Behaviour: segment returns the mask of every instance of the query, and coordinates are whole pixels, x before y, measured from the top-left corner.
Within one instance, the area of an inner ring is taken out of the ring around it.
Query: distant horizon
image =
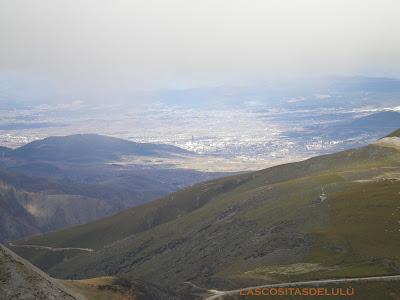
[[[213,83],[201,85],[191,85],[176,87],[161,87],[150,89],[141,89],[133,87],[125,87],[118,89],[103,87],[96,89],[92,87],[74,89],[73,87],[65,88],[61,87],[51,79],[43,76],[35,77],[32,74],[14,71],[10,73],[0,71],[0,100],[7,101],[12,101],[24,103],[36,103],[51,104],[60,103],[83,102],[95,104],[106,104],[111,99],[114,104],[127,103],[146,104],[145,101],[150,100],[158,100],[150,98],[160,93],[169,92],[177,92],[226,89],[267,89],[279,89],[283,90],[286,86],[292,89],[294,85],[301,89],[307,89],[311,87],[320,88],[327,82],[341,81],[346,80],[368,80],[391,81],[398,84],[400,92],[400,76],[376,76],[359,74],[355,75],[328,75],[321,77],[313,77],[299,78],[287,76],[249,82],[233,83]],[[187,104],[190,104],[191,99],[187,99]]]
[[[288,0],[253,1],[235,0],[212,1],[178,0],[165,1],[121,0],[114,2],[107,1],[83,0],[78,4],[65,0],[55,2],[38,0],[27,1],[15,0],[5,0],[0,3],[0,40],[3,46],[0,50],[0,73],[12,79],[12,73],[41,89],[44,97],[46,89],[58,91],[55,95],[68,95],[78,97],[89,93],[98,98],[99,102],[118,97],[120,93],[203,87],[256,85],[263,82],[289,80],[316,80],[330,76],[349,76],[400,77],[400,49],[398,13],[400,9],[400,2],[389,0],[327,0],[322,3],[317,0],[292,1]]]

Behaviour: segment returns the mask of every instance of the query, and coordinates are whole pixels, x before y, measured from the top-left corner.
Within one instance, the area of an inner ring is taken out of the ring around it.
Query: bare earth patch
[[[262,267],[251,270],[244,273],[253,277],[269,277],[293,275],[298,275],[325,270],[330,270],[333,268],[328,268],[318,264],[312,263],[295,263],[297,264],[285,265],[281,265]]]
[[[398,150],[400,150],[400,137],[386,137],[379,140],[372,144],[385,147],[390,147],[394,148]]]

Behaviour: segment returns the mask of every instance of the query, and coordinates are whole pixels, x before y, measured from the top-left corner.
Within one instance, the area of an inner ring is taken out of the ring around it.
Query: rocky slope
[[[2,245],[0,245],[0,299],[18,299],[57,300],[83,300],[84,298],[68,289],[56,280],[51,278],[47,275],[23,259],[19,257]]]
[[[102,277],[83,280],[60,280],[52,278],[7,248],[0,244],[0,299],[29,300],[33,299],[38,300],[144,300],[162,300],[166,299],[175,300],[179,300],[188,299],[187,295],[183,294],[178,295],[170,290],[161,288],[155,285],[140,281],[131,281],[123,278],[113,277]]]
[[[20,193],[10,186],[0,183],[0,242],[2,241],[11,240],[23,236],[32,235],[40,233],[41,231],[34,217],[25,209],[21,203],[23,198],[25,201],[26,195]]]

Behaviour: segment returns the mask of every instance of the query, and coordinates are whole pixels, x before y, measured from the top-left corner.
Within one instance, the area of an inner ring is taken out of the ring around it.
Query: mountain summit
[[[5,152],[7,156],[31,160],[59,161],[76,162],[90,162],[115,160],[124,155],[149,156],[163,157],[174,155],[187,155],[193,153],[172,145],[143,143],[138,143],[118,138],[108,136],[93,134],[76,134],[78,135],[48,137],[44,139],[31,142],[12,151]]]

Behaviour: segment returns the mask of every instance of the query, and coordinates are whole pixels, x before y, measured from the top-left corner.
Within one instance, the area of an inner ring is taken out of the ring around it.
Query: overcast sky
[[[233,84],[260,80],[277,76],[343,75],[362,74],[400,74],[400,0],[394,0],[179,0],[17,0],[0,0],[0,73],[18,72],[48,77],[62,85],[120,88],[129,86],[140,89],[204,85]]]

